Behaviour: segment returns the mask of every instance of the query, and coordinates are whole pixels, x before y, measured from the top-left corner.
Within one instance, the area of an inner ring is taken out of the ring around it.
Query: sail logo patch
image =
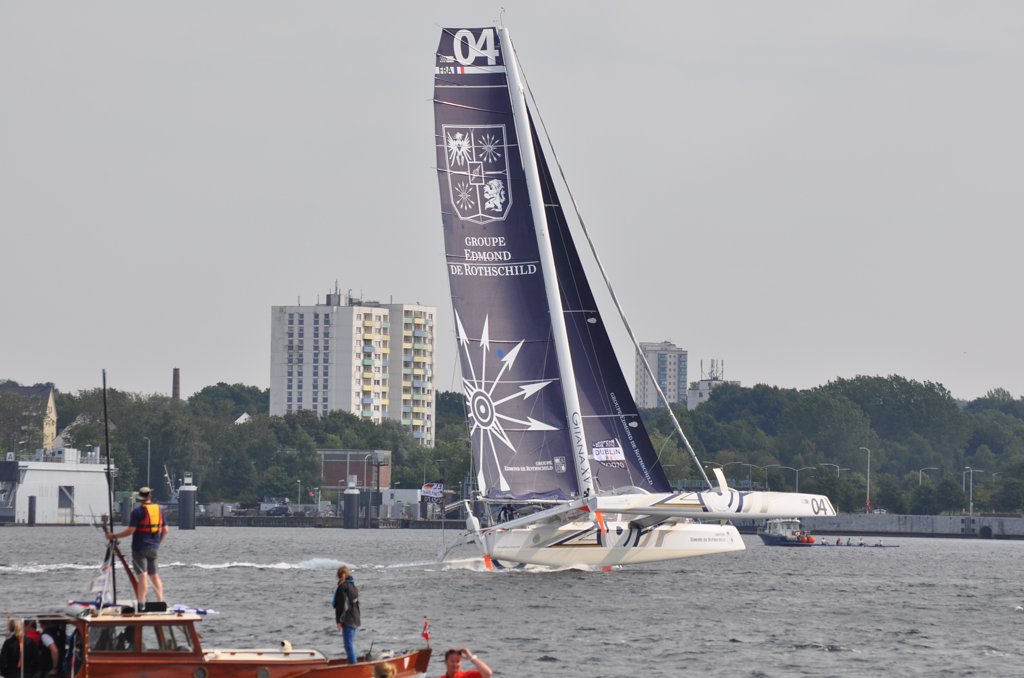
[[[450,201],[456,213],[462,219],[481,224],[504,220],[507,216],[512,203],[512,197],[509,187],[509,174],[507,136],[505,124],[493,125],[457,126],[443,125],[443,132]]]
[[[608,468],[625,468],[625,455],[621,443],[616,437],[612,439],[603,440],[592,442],[591,456],[597,462]]]

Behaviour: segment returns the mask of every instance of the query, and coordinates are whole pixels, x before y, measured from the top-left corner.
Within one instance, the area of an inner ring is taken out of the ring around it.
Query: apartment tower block
[[[638,408],[656,408],[662,405],[654,384],[643,365],[641,356],[645,357],[653,372],[659,385],[670,403],[687,403],[687,351],[679,348],[670,342],[660,342],[656,343],[640,342],[640,351],[636,358],[635,379],[635,398]]]
[[[312,305],[273,306],[271,312],[271,352],[270,415],[282,415],[309,409],[321,416],[331,411],[342,410],[378,423],[388,419],[400,422],[423,445],[432,447],[434,443],[435,398],[433,377],[435,340],[434,335],[436,308],[417,304],[386,304],[356,299],[336,292],[327,294],[325,303]]]

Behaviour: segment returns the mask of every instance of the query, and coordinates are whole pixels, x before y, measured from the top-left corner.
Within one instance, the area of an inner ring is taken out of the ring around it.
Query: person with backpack
[[[361,624],[359,598],[359,593],[349,569],[346,565],[342,565],[337,572],[337,584],[332,603],[335,610],[336,626],[342,631],[347,659],[350,664],[357,663],[357,658],[355,647],[355,641],[356,631]]]

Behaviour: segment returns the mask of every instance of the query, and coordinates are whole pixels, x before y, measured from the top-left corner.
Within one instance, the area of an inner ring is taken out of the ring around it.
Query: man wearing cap
[[[152,502],[152,488],[142,487],[133,496],[141,504],[132,511],[128,527],[120,532],[107,535],[108,539],[118,539],[132,534],[132,560],[137,579],[136,595],[139,602],[145,604],[148,588],[148,579],[152,578],[155,596],[158,601],[164,601],[162,582],[158,573],[156,564],[158,549],[168,530],[159,506]]]

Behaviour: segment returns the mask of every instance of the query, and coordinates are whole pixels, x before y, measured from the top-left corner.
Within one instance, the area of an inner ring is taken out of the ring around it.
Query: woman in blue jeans
[[[360,617],[359,594],[353,578],[348,567],[344,565],[338,568],[337,575],[338,583],[333,599],[337,627],[342,631],[347,659],[350,664],[356,663],[355,639],[356,631],[360,624]]]

